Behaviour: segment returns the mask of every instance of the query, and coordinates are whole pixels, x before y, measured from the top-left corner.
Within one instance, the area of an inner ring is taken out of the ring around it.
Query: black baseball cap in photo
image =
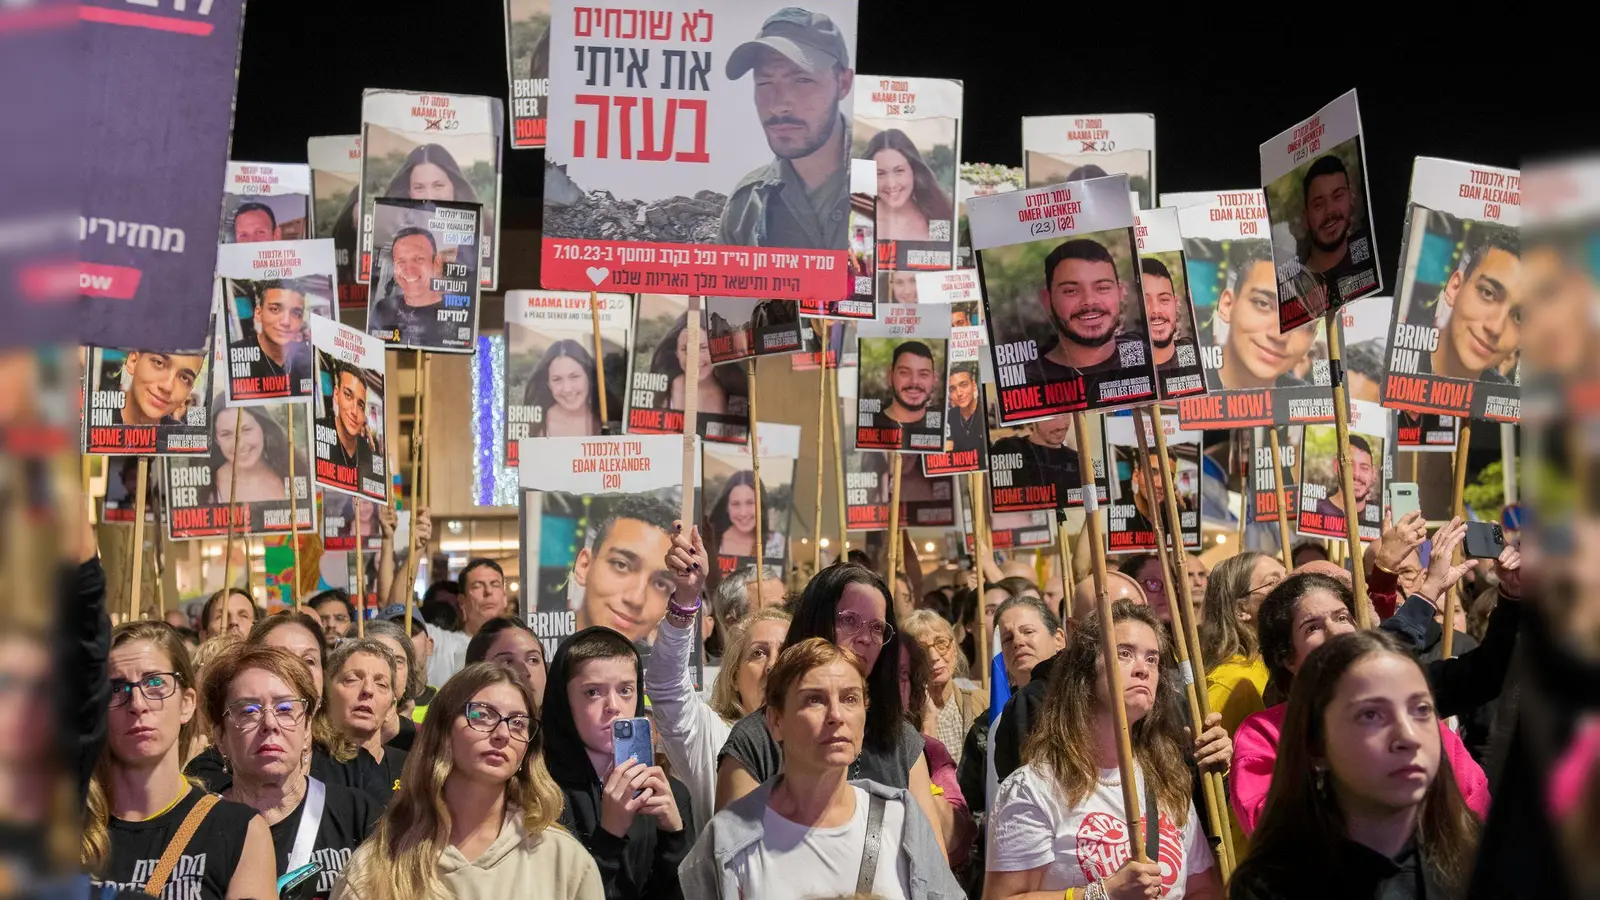
[[[849,51],[842,35],[833,21],[825,14],[812,12],[798,7],[786,7],[775,13],[766,20],[755,39],[739,45],[729,57],[725,70],[729,80],[737,80],[757,65],[761,48],[766,47],[774,50],[809,72],[815,73],[836,64],[849,69]]]
[[[406,616],[406,604],[391,604],[381,611],[379,618],[391,621],[405,620]],[[417,625],[426,625],[426,621],[418,608],[413,605],[412,618]]]

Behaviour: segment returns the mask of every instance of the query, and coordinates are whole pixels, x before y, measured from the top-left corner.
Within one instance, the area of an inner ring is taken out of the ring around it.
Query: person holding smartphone
[[[642,664],[632,641],[620,632],[599,625],[579,631],[561,643],[550,665],[542,722],[546,733],[546,765],[566,799],[559,822],[579,839],[598,863],[608,900],[674,900],[684,897],[677,869],[690,850],[694,835],[688,787],[654,764],[640,690],[643,680]],[[618,761],[617,734],[620,729],[631,750]]]

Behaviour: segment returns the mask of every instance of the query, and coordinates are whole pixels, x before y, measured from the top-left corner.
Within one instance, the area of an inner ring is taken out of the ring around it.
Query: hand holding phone
[[[1418,487],[1414,482],[1393,482],[1388,485],[1388,496],[1389,514],[1392,520],[1397,522],[1411,512],[1420,511],[1420,503]]]
[[[1487,522],[1467,522],[1464,543],[1464,554],[1472,559],[1485,559],[1498,560],[1505,547],[1504,532],[1499,524]]]
[[[654,765],[651,720],[644,717],[616,719],[612,724],[614,763],[619,767],[631,759],[647,767]]]

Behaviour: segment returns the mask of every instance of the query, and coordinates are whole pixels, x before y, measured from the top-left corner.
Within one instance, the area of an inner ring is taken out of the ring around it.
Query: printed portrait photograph
[[[1268,206],[1274,250],[1280,269],[1280,292],[1286,308],[1281,315],[1285,321],[1321,317],[1332,306],[1374,290],[1378,282],[1359,136],[1312,154],[1304,163],[1264,187]],[[1299,304],[1298,312],[1289,304]]]
[[[250,243],[285,240],[298,240],[310,237],[310,197],[304,194],[258,195],[225,194],[223,196],[223,217],[219,243]]]
[[[505,389],[508,407],[524,407],[520,414],[527,418],[525,437],[580,436],[601,434],[601,373],[594,356],[593,333],[591,327],[532,327],[510,322],[506,325],[506,358]],[[613,426],[611,433],[620,433],[627,372],[626,326],[601,329],[606,417]]]
[[[308,396],[312,373],[312,358],[308,320],[309,315],[333,316],[334,303],[333,276],[324,274],[308,274],[292,279],[255,280],[223,279],[223,287],[227,319],[229,350],[254,349],[259,351],[258,358],[247,363],[249,378],[270,378],[289,375],[287,395]],[[230,362],[228,376],[236,377],[235,363]]]
[[[894,119],[857,116],[852,137],[852,157],[874,162],[877,182],[876,228],[877,240],[953,244],[956,223],[955,200],[958,164],[957,151],[958,121],[950,118]],[[885,259],[885,267],[896,263]]]
[[[371,214],[377,197],[481,204],[479,235],[497,235],[496,217],[498,182],[496,163],[499,146],[493,135],[479,133],[455,135],[436,133],[418,134],[367,123],[363,147],[363,203],[366,214]],[[481,269],[488,270],[493,256],[492,241],[484,239],[480,248]],[[373,234],[373,255],[379,251],[381,234]],[[480,272],[480,277],[487,283],[487,272]]]
[[[703,445],[702,475],[706,502],[701,529],[709,553],[715,558],[742,561],[722,568],[729,572],[753,561],[758,540],[762,547],[764,564],[781,565],[787,554],[789,518],[793,505],[793,481],[795,462],[793,458],[763,457],[760,465],[761,509],[759,539],[757,529],[757,501],[754,475],[749,457],[729,446],[719,446],[708,442]]]
[[[1028,149],[1024,152],[1026,188],[1034,188],[1125,173],[1129,178],[1129,190],[1137,194],[1139,208],[1148,209],[1154,206],[1152,191],[1152,153],[1147,150],[1130,150],[1108,153],[1076,154]]]
[[[1187,272],[1207,384],[1211,390],[1252,390],[1329,384],[1326,344],[1320,320],[1281,334],[1278,328],[1277,285],[1270,243],[1265,240],[1226,240],[1184,239]]]
[[[1397,316],[1399,323],[1437,330],[1436,350],[1394,354],[1391,370],[1398,374],[1433,375],[1461,380],[1500,384],[1518,384],[1523,307],[1531,284],[1523,274],[1522,251],[1518,229],[1494,223],[1468,220],[1413,205],[1397,292]]]
[[[900,450],[937,453],[943,450],[947,393],[948,339],[907,337],[860,339],[857,428],[884,431],[899,428],[901,435]],[[858,432],[858,441],[866,442]]]

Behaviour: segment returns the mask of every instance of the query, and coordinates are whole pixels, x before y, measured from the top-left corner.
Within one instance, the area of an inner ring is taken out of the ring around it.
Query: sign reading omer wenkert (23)
[[[857,0],[665,0],[644,9],[556,3],[552,12],[541,280],[544,289],[728,296],[826,301],[845,299],[849,291],[850,167]]]

